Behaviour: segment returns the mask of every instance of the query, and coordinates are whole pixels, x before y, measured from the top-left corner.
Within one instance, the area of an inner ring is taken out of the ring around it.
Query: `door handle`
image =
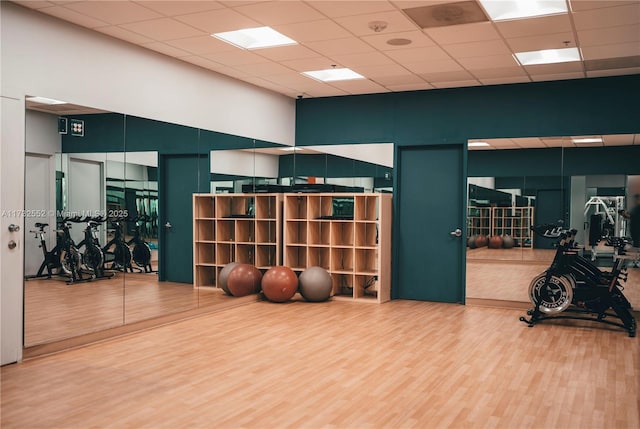
[[[453,237],[461,237],[462,235],[462,230],[459,228],[458,228],[455,230],[450,232],[450,235]]]
[[[167,221],[164,226],[167,229],[171,229],[172,227],[171,223],[168,221]]]

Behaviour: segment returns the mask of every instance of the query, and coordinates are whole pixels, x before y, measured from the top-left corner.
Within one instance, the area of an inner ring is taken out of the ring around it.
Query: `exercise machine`
[[[113,218],[112,223],[113,229],[108,229],[107,232],[112,233],[113,237],[102,249],[105,258],[105,262],[111,262],[111,266],[107,269],[127,272],[127,270],[133,273],[132,260],[132,253],[127,243],[124,239],[121,222],[124,218]],[[110,257],[108,261],[107,255]]]
[[[593,196],[585,204],[584,215],[589,221],[585,223],[585,229],[588,229],[588,238],[591,254],[591,260],[595,261],[598,256],[598,251],[597,247],[601,240],[616,236],[622,237],[626,235],[626,220],[619,212],[624,209],[625,203],[625,197],[621,196],[607,197],[609,196]]]
[[[39,239],[40,243],[39,247],[42,249],[43,257],[43,261],[38,269],[37,274],[25,276],[25,279],[46,278],[50,279],[54,276],[62,275],[66,274],[62,268],[60,257],[60,247],[58,243],[53,249],[49,250],[47,248],[47,244],[45,238],[46,233],[45,228],[50,224],[46,223],[35,223],[34,227],[38,230],[31,230],[28,232],[35,234],[35,238]],[[54,270],[58,270],[55,273]]]
[[[146,216],[139,216],[130,220],[136,223],[133,232],[134,234],[132,239],[127,242],[128,245],[133,244],[132,254],[132,258],[135,264],[147,273],[154,273],[151,263],[151,251],[150,247],[143,237],[141,231],[142,224],[146,222],[150,219]]]
[[[631,312],[631,305],[623,293],[622,283],[627,279],[625,261],[637,258],[638,249],[630,248],[628,240],[617,237],[610,237],[606,243],[614,249],[615,260],[611,271],[602,271],[589,260],[581,256],[574,240],[577,230],[564,228],[556,223],[531,227],[536,234],[546,237],[559,239],[555,255],[550,267],[531,281],[529,288],[529,295],[534,307],[526,312],[530,318],[520,317],[530,327],[545,320],[566,319],[588,320],[624,328],[630,337],[635,337],[637,323]]]
[[[82,253],[82,261],[85,269],[94,279],[107,279],[113,277],[114,273],[106,273],[104,267],[104,255],[97,236],[97,227],[107,219],[100,217],[85,217],[84,219],[71,220],[75,222],[82,222],[86,223],[83,240],[76,246],[80,250],[84,245],[84,250]]]

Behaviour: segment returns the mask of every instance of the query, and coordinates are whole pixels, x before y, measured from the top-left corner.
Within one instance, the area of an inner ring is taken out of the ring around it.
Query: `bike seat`
[[[37,222],[39,223],[35,223],[35,227],[39,228],[43,228],[49,225],[47,224],[49,223],[41,223]]]

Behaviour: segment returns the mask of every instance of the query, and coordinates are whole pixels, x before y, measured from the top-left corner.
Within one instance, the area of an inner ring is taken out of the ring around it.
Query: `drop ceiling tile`
[[[17,1],[13,1],[13,2],[28,8],[34,9],[38,9],[55,6],[55,3],[50,2],[48,1],[26,0],[21,0],[23,1],[15,0]]]
[[[344,91],[337,88],[332,87],[328,85],[323,85],[325,86],[320,86],[312,88],[308,88],[303,91],[305,98],[326,97],[332,97],[350,95]]]
[[[180,58],[181,60],[187,62],[209,69],[214,70],[218,68],[222,67],[222,65],[208,59],[198,56],[188,56]]]
[[[135,2],[142,6],[151,9],[168,17],[189,14],[223,8],[225,7],[219,2],[215,1],[203,0],[191,1],[187,0],[173,1],[159,1],[141,0]]]
[[[459,81],[474,80],[475,78],[468,72],[464,70],[458,71],[443,72],[427,73],[420,73],[419,76],[423,79],[430,83],[439,82],[448,82]]]
[[[570,19],[568,14],[563,14],[536,18],[504,21],[495,23],[503,37],[508,38],[542,35],[556,33],[571,32],[572,30]]]
[[[331,86],[335,87],[351,94],[383,93],[388,91],[386,88],[376,83],[366,79],[360,79],[356,80],[339,81],[331,82]]]
[[[318,54],[304,46],[300,45],[294,45],[290,46],[273,47],[273,48],[255,50],[254,52],[261,56],[269,59],[273,61],[279,61],[300,59],[317,57]]]
[[[382,31],[385,33],[393,33],[417,30],[418,28],[416,24],[399,11],[389,11],[370,14],[335,18],[336,22],[354,34],[359,36],[363,36],[376,34],[376,32],[369,27],[369,23],[373,21],[382,21],[387,23],[387,27]]]
[[[64,7],[94,18],[113,24],[121,24],[158,18],[163,17],[160,14],[137,4],[131,2],[119,1],[86,1],[67,4]]]
[[[476,69],[472,71],[475,77],[479,79],[494,79],[514,77],[526,77],[526,73],[522,67],[513,65],[515,66],[509,67],[505,67],[486,69]]]
[[[589,60],[607,58],[611,58],[628,57],[640,55],[640,43],[636,42],[629,43],[624,43],[608,45],[582,47],[582,53],[584,60]]]
[[[412,31],[384,34],[376,34],[362,37],[362,39],[372,46],[382,51],[417,48],[435,46],[435,43],[421,31],[417,30]],[[411,41],[411,43],[407,45],[392,45],[386,42],[393,39],[407,39]]]
[[[165,42],[167,44],[191,53],[197,55],[219,52],[237,50],[238,48],[222,41],[209,35],[205,35],[203,36],[193,37],[174,40],[169,40]]]
[[[292,71],[279,75],[272,75],[264,78],[266,80],[284,86],[294,88],[306,88],[318,85],[324,86],[325,84],[313,79],[303,75],[297,72]]]
[[[516,141],[518,139],[497,138],[499,139],[489,139],[479,140],[475,139],[471,141],[483,141],[489,144],[493,147],[496,148],[519,147]]]
[[[520,138],[516,139],[513,139],[519,147],[526,148],[541,148],[546,147],[545,143],[539,138]]]
[[[331,20],[320,20],[310,22],[291,24],[278,25],[272,27],[277,31],[301,43],[324,40],[339,39],[354,36]]]
[[[432,83],[433,86],[438,89],[451,88],[464,87],[477,86],[481,86],[480,82],[474,79],[475,80],[458,81],[446,82],[442,82]]]
[[[448,72],[455,71],[460,71],[464,69],[458,63],[450,59],[446,59],[442,60],[430,61],[404,62],[402,63],[404,67],[417,74],[428,73]]]
[[[541,139],[545,146],[548,147],[563,147],[567,146],[566,143],[565,139],[561,137],[552,137],[546,138],[546,137]]]
[[[485,41],[448,45],[442,46],[453,58],[464,58],[494,55],[511,55],[511,51],[502,40],[494,40],[490,41]]]
[[[501,37],[495,29],[492,23],[488,22],[481,22],[462,25],[439,27],[424,29],[425,33],[438,43],[442,45],[483,41],[500,39]]]
[[[301,2],[293,1],[270,1],[266,2],[261,2],[249,5],[234,7],[236,11],[267,26],[311,21],[324,19],[325,16],[309,6]]]
[[[426,82],[419,77],[413,74],[406,73],[393,76],[389,75],[373,77],[368,74],[364,75],[368,78],[385,87],[403,85],[420,85]]]
[[[309,58],[293,60],[283,61],[280,63],[283,65],[298,72],[318,70],[326,69],[331,67],[331,65],[335,64],[342,67],[347,66],[339,62],[336,62],[326,57],[312,57],[314,58]]]
[[[308,1],[307,3],[327,16],[333,18],[355,15],[368,14],[394,10],[394,8],[389,2],[377,0],[371,1],[329,1],[321,0],[319,1]]]
[[[580,31],[579,35],[581,47],[605,45],[630,42],[640,43],[640,24],[634,24],[632,25],[620,26],[586,30]]]
[[[436,46],[431,47],[415,48],[408,49],[396,50],[387,52],[387,55],[393,59],[401,63],[406,62],[414,62],[434,60],[443,60],[450,59],[449,55],[443,50]]]
[[[55,6],[42,9],[39,9],[39,11],[75,24],[89,28],[103,27],[108,25],[108,22],[91,17],[61,6]]]
[[[290,88],[288,88],[260,78],[258,77],[248,77],[243,80],[255,86],[267,89],[271,91],[283,94],[293,98],[298,95],[296,91]]]
[[[420,90],[424,90],[433,89],[434,87],[428,83],[425,82],[421,83],[414,84],[396,85],[386,85],[386,88],[394,92],[415,91]]]
[[[170,56],[178,58],[181,57],[190,56],[191,54],[187,52],[183,51],[172,46],[167,45],[161,42],[154,42],[150,43],[146,43],[141,45],[142,47],[156,51],[164,54]]]
[[[613,25],[618,26],[636,24],[640,22],[640,2],[636,2],[626,6],[614,7],[610,7],[579,12],[573,14],[574,23],[578,31],[589,29],[609,27]]]
[[[232,67],[240,65],[264,62],[264,58],[250,51],[238,49],[235,50],[201,55],[203,57],[224,65]]]
[[[344,55],[332,55],[331,58],[343,65],[347,67],[371,66],[382,65],[386,65],[397,64],[387,56],[379,52],[369,52],[367,53]]]
[[[205,33],[190,26],[170,18],[161,18],[151,20],[120,25],[121,28],[137,33],[155,40],[161,41],[205,35]]]
[[[362,74],[368,78],[375,78],[387,76],[395,76],[408,75],[415,76],[405,68],[397,64],[390,64],[392,65],[372,66],[362,66],[353,70],[361,74]]]
[[[517,66],[518,64],[512,55],[496,55],[494,56],[477,57],[467,58],[462,58],[458,59],[459,63],[465,68],[473,72],[474,70],[481,69],[491,69]]]
[[[532,82],[528,76],[517,76],[515,77],[489,78],[479,78],[480,82],[484,85],[500,85],[520,83],[525,83]]]
[[[584,78],[584,73],[580,72],[576,72],[572,73],[568,73],[548,74],[541,74],[531,75],[531,79],[536,82],[545,81],[565,80],[572,79],[579,79]]]
[[[640,67],[635,67],[631,68],[619,69],[609,70],[605,70],[587,71],[587,77],[599,77],[614,76],[627,75],[636,74],[640,74]]]
[[[570,3],[573,12],[578,12],[588,10],[628,5],[637,4],[637,0],[628,1],[602,0],[572,0]]]
[[[263,63],[247,64],[234,66],[234,68],[250,75],[261,77],[286,73],[291,72],[291,69],[277,63],[273,62],[261,62]]]
[[[572,32],[565,32],[563,33],[558,33],[541,35],[535,36],[521,37],[506,39],[507,43],[514,52],[524,52],[548,49],[556,49],[568,47],[575,47],[575,40]],[[565,44],[566,40],[570,43]],[[580,39],[581,45],[582,43],[582,39]]]
[[[375,50],[370,45],[355,37],[346,38],[327,40],[323,40],[304,43],[306,46],[322,55],[330,56],[337,55],[354,54],[366,52],[372,52]]]
[[[604,144],[606,146],[611,146],[632,145],[634,142],[634,134],[619,134],[617,135],[609,135],[603,136]]]
[[[230,31],[246,28],[251,28],[260,27],[261,24],[230,9],[219,9],[198,13],[179,16],[174,18],[184,23],[192,26],[209,34],[221,32]]]
[[[149,43],[154,41],[152,39],[119,27],[117,26],[107,26],[105,27],[99,27],[94,29],[97,31],[106,34],[113,37],[117,38],[136,44]]]

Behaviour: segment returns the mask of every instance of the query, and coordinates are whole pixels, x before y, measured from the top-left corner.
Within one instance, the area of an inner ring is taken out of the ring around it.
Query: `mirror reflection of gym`
[[[581,253],[604,269],[613,265],[613,248],[606,245],[606,238],[611,235],[622,236],[628,235],[628,229],[619,213],[620,207],[629,207],[629,195],[633,195],[635,176],[619,170],[622,163],[597,164],[581,162],[577,153],[589,146],[573,143],[580,138],[575,136],[532,139],[498,139],[482,140],[491,145],[489,149],[469,147],[469,198],[467,223],[468,239],[476,232],[475,228],[479,224],[475,186],[482,186],[482,194],[491,196],[480,201],[486,214],[482,219],[488,235],[487,245],[492,236],[505,234],[500,227],[510,223],[525,225],[518,213],[520,207],[530,207],[532,224],[548,223],[560,221],[578,231],[576,239],[582,248]],[[467,298],[472,300],[500,300],[529,303],[528,289],[531,279],[548,268],[555,252],[555,240],[531,234],[532,246],[519,246],[515,236],[517,253],[503,246],[467,248]],[[640,294],[637,289],[640,282],[638,270],[630,269],[625,293],[633,305],[640,306]],[[612,146],[609,150],[616,151],[615,147],[633,144],[638,135],[600,135],[605,141],[590,146]],[[481,178],[473,177],[473,172],[484,168],[473,163],[483,163],[489,168],[494,168],[498,175]],[[529,174],[520,178],[508,177],[518,167]],[[540,171],[548,174],[531,175],[532,169],[527,167],[544,163]],[[512,217],[508,222],[498,216],[490,216],[506,210]],[[511,206],[506,194],[516,195]],[[595,171],[606,171],[606,174],[590,174]],[[533,148],[523,150],[528,142]]]

